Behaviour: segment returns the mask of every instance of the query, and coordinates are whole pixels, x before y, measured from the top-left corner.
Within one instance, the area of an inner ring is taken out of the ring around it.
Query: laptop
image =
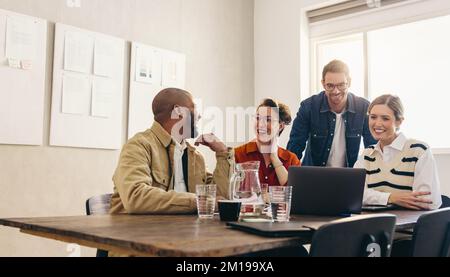
[[[361,213],[364,188],[365,185],[366,173],[365,169],[355,168],[312,167],[303,166],[299,167],[289,167],[288,185],[292,186],[291,214],[310,215],[348,216]]]
[[[243,231],[251,233],[262,236],[271,237],[294,237],[303,235],[306,233],[310,233],[313,229],[309,227],[305,226],[303,222],[284,222],[280,223],[264,222],[227,222],[227,226]]]
[[[363,211],[372,212],[382,211],[386,211],[391,210],[398,209],[398,206],[397,206],[393,204],[379,205],[375,205],[371,204],[373,205],[363,205],[362,208]]]
[[[227,226],[229,226],[235,229],[256,234],[261,236],[272,237],[292,237],[310,235],[312,231],[318,230],[322,226],[334,220],[340,219],[341,217],[307,216],[291,216],[291,220],[288,222],[258,222],[257,220],[248,222],[247,221],[235,222],[227,222]]]

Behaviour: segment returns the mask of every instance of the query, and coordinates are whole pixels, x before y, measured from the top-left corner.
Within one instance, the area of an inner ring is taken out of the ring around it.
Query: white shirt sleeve
[[[425,196],[432,200],[433,204],[429,205],[431,209],[438,209],[442,203],[440,187],[440,183],[439,179],[436,165],[434,157],[430,149],[427,149],[425,153],[420,157],[416,164],[415,169],[415,173],[413,185],[413,191],[427,191],[431,192],[431,196]]]
[[[363,205],[387,205],[390,194],[391,193],[382,192],[372,189],[368,188],[367,185],[367,177],[366,179],[363,198]],[[364,154],[361,154],[354,166],[354,168],[365,168],[364,163]]]

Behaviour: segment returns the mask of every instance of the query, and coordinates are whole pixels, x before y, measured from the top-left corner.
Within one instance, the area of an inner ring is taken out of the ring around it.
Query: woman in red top
[[[283,131],[285,126],[290,124],[292,120],[289,108],[286,104],[278,103],[272,99],[264,99],[257,109],[255,124],[255,129],[256,139],[253,140],[235,149],[235,159],[236,163],[242,163],[250,161],[260,161],[259,176],[261,183],[266,183],[270,186],[278,186],[287,184],[288,177],[288,173],[287,169],[292,165],[299,166],[300,162],[295,154],[285,149],[278,146],[278,138]]]

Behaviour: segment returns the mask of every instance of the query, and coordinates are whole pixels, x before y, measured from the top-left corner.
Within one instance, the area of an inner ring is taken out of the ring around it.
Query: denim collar
[[[355,113],[354,95],[353,94],[349,92],[347,95],[347,103],[346,112]],[[321,93],[322,97],[322,101],[321,105],[320,110],[321,113],[330,112],[330,109],[328,104],[327,97],[324,90]]]

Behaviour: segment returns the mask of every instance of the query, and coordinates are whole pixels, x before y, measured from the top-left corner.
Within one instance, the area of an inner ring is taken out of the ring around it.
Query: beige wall
[[[281,1],[271,0],[257,0],[255,3],[255,29],[254,33],[255,49],[255,102],[258,103],[264,98],[269,97],[273,97],[289,106],[294,116],[299,106],[300,92],[300,11],[301,1],[295,0],[284,0],[282,5]],[[289,125],[280,138],[280,144],[285,148],[288,141],[290,130]]]
[[[49,128],[54,27],[55,21],[123,38],[128,41],[134,40],[155,46],[185,53],[187,57],[187,71],[186,87],[198,98],[202,98],[205,106],[215,105],[223,109],[227,106],[252,106],[254,99],[253,44],[253,0],[82,0],[82,8],[69,8],[65,6],[66,0],[0,0],[0,8],[42,18],[49,21],[48,50],[46,73],[46,94],[44,132],[44,146],[38,147],[0,145],[0,217],[47,216],[80,215],[84,214],[84,202],[89,196],[110,192],[112,188],[111,176],[115,168],[119,152],[102,150],[48,147]],[[0,227],[0,256],[68,256],[67,244],[24,235],[13,229]],[[125,99],[123,106],[127,107],[129,77],[126,75],[124,89]],[[83,256],[95,254],[94,249],[82,248],[81,252]],[[123,141],[125,142],[127,118],[125,114],[123,120]],[[207,158],[209,165],[213,164],[213,156],[208,154]],[[128,56],[125,64],[129,64]]]

